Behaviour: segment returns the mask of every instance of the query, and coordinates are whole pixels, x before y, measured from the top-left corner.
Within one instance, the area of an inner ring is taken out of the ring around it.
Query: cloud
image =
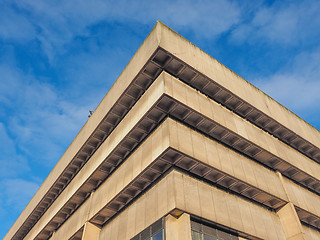
[[[306,79],[299,74],[289,73],[285,74],[276,74],[266,79],[260,79],[255,81],[255,83],[258,87],[284,105],[291,109],[298,111],[309,109],[319,109],[320,95],[319,96],[320,86],[320,80],[314,80]]]
[[[39,188],[39,184],[35,182],[17,178],[13,178],[15,179],[7,179],[0,181],[2,188],[0,195],[3,200],[2,203],[5,206],[9,209],[21,211],[27,204],[38,189]]]
[[[253,17],[247,22],[240,24],[233,31],[230,38],[236,43],[244,43],[242,42],[256,43],[260,42],[269,43],[284,44],[288,46],[295,46],[298,44],[313,43],[317,43],[320,35],[320,31],[315,31],[318,27],[320,23],[320,15],[318,14],[320,10],[320,2],[316,0],[304,0],[300,1],[276,1],[270,6],[265,5],[260,7],[253,13]]]
[[[25,38],[35,39],[40,42],[43,50],[49,59],[50,63],[54,62],[55,56],[64,52],[66,44],[70,43],[76,36],[87,36],[89,32],[88,28],[100,22],[106,21],[110,23],[117,22],[128,22],[154,25],[157,19],[163,21],[170,26],[180,31],[186,30],[199,34],[204,38],[213,38],[226,31],[239,22],[241,15],[241,8],[235,1],[222,0],[212,1],[208,0],[196,1],[184,1],[180,0],[176,1],[170,1],[168,0],[159,2],[151,1],[104,1],[100,0],[86,1],[77,0],[63,1],[43,1],[21,0],[10,4],[11,8],[7,12],[11,12],[12,18],[5,19],[17,19],[12,24],[13,27],[2,25],[3,32],[12,38],[22,38],[18,35],[22,33]],[[20,20],[24,24],[19,24]]]
[[[0,109],[2,110],[0,116],[3,121],[3,125],[14,139],[16,146],[14,147],[29,157],[29,163],[31,162],[47,166],[51,166],[59,159],[62,154],[66,144],[70,142],[73,137],[87,118],[88,105],[78,105],[71,102],[67,99],[64,99],[58,90],[48,83],[45,83],[31,74],[27,74],[12,66],[0,65],[0,75],[3,76],[4,81],[0,81]],[[5,140],[6,135],[2,134]]]
[[[0,122],[0,150],[1,154],[0,161],[1,168],[0,169],[0,178],[11,177],[16,176],[22,173],[24,173],[30,170],[28,164],[27,159],[21,154],[19,154],[15,146],[14,139],[13,139],[9,136],[5,127],[3,123]]]
[[[138,3],[134,1],[104,1],[100,0],[86,1],[75,0],[65,1],[34,1],[30,0],[12,1],[5,0],[1,4],[6,9],[0,19],[5,23],[12,18],[12,23],[0,25],[0,38],[15,40],[36,40],[32,50],[39,54],[43,51],[50,60],[49,67],[44,71],[54,71],[42,75],[37,72],[38,65],[34,64],[29,70],[25,67],[28,57],[20,65],[0,63],[0,73],[4,81],[0,81],[0,117],[7,120],[3,123],[7,133],[16,143],[15,148],[24,153],[36,163],[53,165],[59,158],[68,143],[87,119],[87,111],[93,108],[107,90],[108,78],[115,80],[115,72],[107,73],[105,65],[123,70],[124,64],[120,66],[119,55],[128,57],[127,49],[114,48],[116,44],[108,46],[94,41],[95,37],[92,32],[95,25],[101,24],[99,31],[105,27],[118,23],[152,25],[159,19],[180,32],[189,32],[207,39],[213,39],[233,29],[231,36],[237,42],[250,41],[255,44],[260,41],[283,43],[287,45],[293,45],[303,40],[318,36],[319,31],[311,31],[320,20],[318,13],[319,7],[318,1],[306,0],[294,3],[289,2],[283,3],[276,2],[271,5],[263,5],[260,1],[250,4],[222,0],[212,1],[207,0],[197,1],[164,1],[158,2],[142,1]],[[293,69],[301,67],[298,63],[267,78],[256,79],[257,85],[281,102],[293,109],[300,109],[302,104],[311,104],[317,100],[317,93],[304,96],[304,92],[312,93],[319,87],[312,68],[318,69],[316,56],[313,54],[313,67],[303,63],[304,69],[299,72]],[[106,29],[104,38],[110,39],[111,30]],[[310,53],[304,60],[309,63]],[[303,99],[293,98],[291,93]],[[72,48],[77,42],[81,44]],[[38,43],[42,48],[36,49]],[[29,47],[29,42],[24,43]],[[303,87],[303,92],[299,91]]]
[[[0,197],[0,218],[2,226],[0,232],[0,237],[4,237],[4,235],[9,229],[14,222],[35,193],[40,186],[38,182],[19,178],[14,178],[10,178],[0,179],[1,188]]]
[[[54,85],[54,81],[51,82],[39,75],[37,76],[30,71],[26,72],[11,62],[9,63],[0,63],[0,149],[1,153],[0,160],[0,183],[2,187],[0,195],[0,221],[4,227],[0,230],[0,235],[4,235],[27,204],[47,175],[66,149],[73,138],[87,119],[89,105],[96,102],[94,101],[88,102],[74,101],[68,97],[67,92],[73,89],[57,89]],[[64,94],[61,90],[65,90]]]
[[[32,23],[30,23],[28,19],[22,14],[17,13],[7,1],[2,1],[0,4],[1,11],[0,18],[0,38],[4,39],[8,41],[12,40],[20,42],[24,41],[28,41],[34,39],[36,35],[36,31]]]
[[[310,51],[305,51],[295,56],[292,62],[292,64],[268,77],[256,79],[253,83],[256,85],[272,97],[274,98],[282,104],[300,115],[304,115],[308,112],[312,112],[315,114],[320,111],[320,104],[319,106],[320,98],[320,78],[319,80],[320,72],[320,49],[319,47]]]
[[[231,1],[217,0],[219,1],[195,1],[163,1],[160,7],[164,11],[158,11],[159,6],[154,6],[146,12],[152,20],[152,16],[157,16],[161,20],[180,31],[187,29],[191,30],[193,34],[199,35],[203,38],[214,38],[227,31],[234,25],[240,21],[241,13],[241,9],[239,5]]]

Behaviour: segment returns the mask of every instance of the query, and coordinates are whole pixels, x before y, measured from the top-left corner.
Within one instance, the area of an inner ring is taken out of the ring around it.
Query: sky
[[[143,0],[139,1],[77,0],[54,0],[50,1],[30,0],[0,0],[0,187],[0,239],[4,236],[87,120],[89,112],[97,106],[158,20],[164,23],[241,76],[262,90],[316,128],[320,130],[320,1],[316,0],[280,1],[246,0],[160,1]]]

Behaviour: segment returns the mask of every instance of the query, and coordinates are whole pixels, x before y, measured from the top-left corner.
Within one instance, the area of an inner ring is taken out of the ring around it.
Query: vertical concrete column
[[[92,206],[92,199],[95,192],[93,190],[90,195],[89,202],[89,207],[86,218],[87,220],[86,224],[85,222],[83,233],[82,236],[82,240],[98,240],[101,229],[95,225],[89,222],[89,216]]]
[[[85,226],[84,224],[84,229],[82,237],[82,240],[98,240],[99,238],[100,228],[89,222],[86,222]]]
[[[301,223],[295,210],[294,205],[290,202],[289,202],[277,212],[284,230],[286,236],[288,240],[304,240],[306,239],[302,228]]]
[[[287,199],[288,199],[288,203],[279,210],[277,211],[277,215],[278,215],[287,239],[290,240],[305,240],[306,238],[303,231],[300,219],[299,218],[294,206],[290,199],[285,183],[284,183],[282,174],[278,171],[277,173],[281,181],[283,187],[286,193]]]
[[[192,240],[191,232],[191,228],[190,215],[185,213],[184,213],[179,217],[177,218],[169,214],[165,219],[166,223],[165,222],[166,240]]]

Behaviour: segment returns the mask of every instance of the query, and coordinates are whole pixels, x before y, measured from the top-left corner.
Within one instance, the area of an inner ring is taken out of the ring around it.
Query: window
[[[133,238],[130,240],[165,240],[164,227],[164,219],[161,219],[159,220],[144,230],[138,234]]]
[[[164,235],[163,231],[164,231],[162,228],[162,230],[151,237],[151,240],[163,240],[164,239]]]
[[[193,221],[191,221],[192,240],[238,240],[238,238],[235,234],[225,231],[224,231],[208,225]]]

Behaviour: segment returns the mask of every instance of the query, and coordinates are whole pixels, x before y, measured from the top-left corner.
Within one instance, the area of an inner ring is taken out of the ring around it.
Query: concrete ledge
[[[229,177],[223,179],[224,173],[221,169],[220,163],[225,160],[225,155],[217,155],[211,151],[208,157],[212,159],[207,163],[208,158],[196,160],[191,159],[192,156],[182,154],[185,148],[174,139],[181,139],[187,134],[195,135],[192,138],[196,141],[199,134],[176,122],[168,118],[127,160],[124,164],[120,166],[116,172],[112,175],[93,193],[92,198],[88,199],[59,229],[53,236],[56,237],[66,232],[71,231],[70,235],[72,235],[81,228],[84,223],[88,220],[97,225],[103,225],[118,212],[113,208],[118,204],[120,208],[125,207],[127,203],[124,204],[124,199],[129,203],[134,200],[135,196],[159,177],[173,164],[202,177],[207,178],[208,181],[212,181],[220,186],[225,187],[224,182]],[[213,150],[221,149],[221,154],[224,150],[222,145],[210,145],[210,141],[215,144],[212,140],[206,139],[205,144]],[[215,180],[211,178],[210,171],[214,175],[219,172],[221,178]],[[261,202],[268,194],[254,190],[261,194],[260,198]],[[249,187],[244,181],[235,180],[234,185],[242,183]],[[199,168],[203,170],[207,168],[205,177],[201,172],[197,172]],[[144,187],[140,189],[138,183],[142,184],[144,181]],[[172,158],[175,151],[177,159],[173,160]],[[242,192],[253,191],[249,189],[242,189]],[[252,177],[253,172],[247,174]],[[158,202],[160,208],[163,203]],[[252,162],[247,159],[250,165]],[[191,164],[193,168],[188,167]],[[267,197],[264,201],[268,201]],[[74,220],[75,224],[71,224]],[[122,201],[121,205],[119,201]]]
[[[157,23],[155,27],[97,108],[94,113],[81,130],[47,178],[7,234],[4,239],[19,238],[27,232],[31,222],[24,225],[29,217],[40,209],[45,209],[35,216],[39,218],[67,185],[56,184],[62,186],[58,190],[52,184],[57,182],[60,176],[64,174],[70,175],[70,180],[76,174],[80,167],[68,169],[69,165],[98,127],[105,119],[107,113],[113,111],[120,119],[111,124],[116,126],[126,112],[130,110],[133,103],[126,102],[126,110],[121,109],[119,98],[128,90],[135,91],[131,97],[138,99],[162,70],[161,63],[153,61],[162,59],[152,57],[161,49],[174,57],[176,61],[181,61],[193,68],[184,66],[180,69],[175,69],[180,63],[169,62],[168,69],[173,75],[188,74],[186,70],[195,70],[211,79],[226,89],[240,98],[249,103],[259,111],[263,112],[290,130],[295,132],[314,145],[319,149],[319,132],[272,99],[209,56],[161,23]],[[238,135],[257,145],[246,149],[245,154],[251,154],[260,161],[280,171],[285,175],[316,191],[320,191],[320,188],[316,188],[319,179],[319,164],[309,162],[311,160],[279,141],[275,142],[274,138],[247,123],[243,119],[233,115],[234,122],[225,121],[234,114],[212,101],[209,105],[215,106],[214,115],[210,106],[207,110],[201,105],[209,103],[204,98],[192,93],[198,100],[193,102],[193,98],[179,99],[180,103],[189,106],[205,116],[207,114],[218,123],[235,133],[227,136],[218,134],[216,137],[233,145],[233,139]],[[175,89],[166,88],[168,95],[181,97],[186,94],[176,88],[180,84],[168,83],[175,85]],[[55,193],[49,202],[41,202],[52,187]],[[98,143],[94,143],[94,148],[89,147],[89,152],[93,153],[104,140],[103,136]],[[307,147],[305,152],[318,156],[313,150]],[[282,159],[278,163],[274,166],[274,156]],[[91,155],[87,155],[81,164],[85,163]],[[304,151],[305,147],[300,145],[297,149]],[[192,92],[190,87],[186,87],[188,94]],[[20,236],[14,235],[21,230]],[[166,73],[161,75],[169,79]],[[67,170],[75,171],[66,174]],[[172,114],[171,109],[167,114]],[[37,221],[32,219],[32,224]],[[133,85],[133,89],[127,89]],[[196,119],[186,118],[192,121]],[[195,87],[200,89],[201,85]],[[39,206],[40,202],[44,206]],[[141,73],[138,80],[137,77]]]
[[[160,117],[169,113],[178,116],[177,113],[181,113],[178,107],[184,105],[192,107],[196,114],[201,114],[210,120],[213,119],[218,123],[227,125],[229,130],[232,129],[249,138],[252,131],[245,132],[244,127],[240,133],[232,122],[232,119],[236,118],[243,122],[243,126],[247,126],[261,134],[258,138],[254,134],[251,139],[255,140],[254,137],[263,142],[263,136],[269,137],[271,141],[278,141],[259,129],[251,125],[237,116],[231,115],[227,110],[188,86],[178,81],[168,74],[163,72],[155,82],[128,114],[106,141],[102,144],[98,150],[64,191],[30,232],[27,236],[36,236],[59,212],[74,195],[91,179],[98,179],[97,175],[104,162],[108,162],[108,156],[113,154],[114,150],[126,137],[134,129],[148,129],[145,134],[147,137],[149,133],[154,128],[159,120],[155,120],[155,116]],[[225,147],[217,147],[218,151],[212,152],[219,144],[200,134],[191,134],[186,130],[180,131],[181,127],[175,126],[170,129],[171,137],[170,144],[181,151],[186,153],[190,156],[212,165],[217,169],[228,174],[228,178],[221,180],[221,183],[229,186],[236,178],[265,192],[285,201],[285,195],[280,185],[275,183],[279,180],[272,171],[263,168],[253,161]],[[216,162],[206,156],[206,152],[210,150],[211,155],[216,154],[223,160]],[[147,151],[152,151],[156,157],[160,150],[160,145],[154,145],[154,148],[146,147]],[[258,201],[267,202],[267,195]],[[193,122],[187,118],[182,120],[189,124]],[[276,209],[276,204],[281,203],[281,201],[269,206]],[[176,106],[169,106],[171,101],[175,101]],[[201,142],[205,143],[210,142],[207,148]],[[252,198],[256,199],[256,194],[253,192]],[[188,97],[194,100],[188,103]],[[166,137],[162,136],[167,142],[169,135]],[[146,115],[149,120],[142,120]],[[200,121],[203,125],[208,120]],[[198,124],[197,128],[202,129],[200,124]],[[141,127],[137,127],[137,124],[141,124]],[[162,137],[158,137],[159,142]],[[194,147],[198,151],[193,151]],[[152,109],[156,109],[155,113]],[[179,129],[180,133],[176,133]]]
[[[126,240],[131,238],[158,219],[167,214],[176,207],[183,211],[193,215],[198,216],[210,221],[227,226],[237,231],[260,239],[281,240],[286,239],[279,220],[276,214],[272,213],[265,209],[231,195],[177,171],[173,171],[164,178],[129,207],[125,210],[113,220],[103,227],[100,233],[100,239]],[[158,205],[161,201],[162,208],[159,210]],[[147,209],[158,209],[150,212]]]
[[[259,111],[265,114],[296,134],[305,139],[318,148],[319,152],[320,145],[319,140],[320,136],[320,132],[315,128],[293,113],[270,97],[241,77],[220,63],[215,59],[169,28],[159,22],[157,27],[161,28],[161,34],[159,46],[178,59],[190,66],[189,70],[193,69],[203,74],[237,97],[248,103]],[[177,63],[175,63],[175,68],[179,68]],[[173,69],[172,72],[176,72]]]

